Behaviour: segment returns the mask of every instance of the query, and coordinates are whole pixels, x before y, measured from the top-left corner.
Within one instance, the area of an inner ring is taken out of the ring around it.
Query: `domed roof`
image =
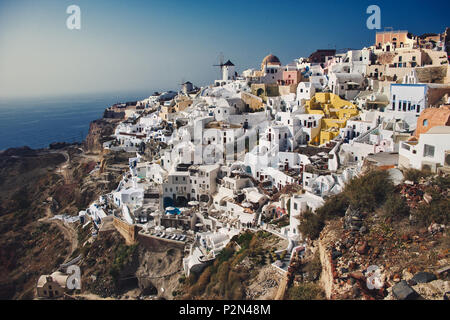
[[[266,64],[269,65],[281,65],[281,63],[278,57],[272,54],[268,54],[263,60],[261,64],[261,70],[263,70]]]

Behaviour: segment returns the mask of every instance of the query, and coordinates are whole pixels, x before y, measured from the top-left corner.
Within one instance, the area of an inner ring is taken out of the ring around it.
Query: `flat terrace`
[[[233,124],[225,122],[219,121],[212,121],[205,125],[206,130],[207,129],[238,129],[242,127],[242,125]]]
[[[293,151],[295,152],[306,155],[306,156],[311,157],[316,155],[320,153],[326,153],[328,154],[333,148],[336,144],[337,143],[332,141],[328,143],[326,147],[303,146],[298,147]]]

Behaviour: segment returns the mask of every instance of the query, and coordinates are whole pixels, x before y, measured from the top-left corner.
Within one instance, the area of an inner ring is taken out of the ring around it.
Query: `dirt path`
[[[73,253],[79,246],[78,239],[78,233],[71,225],[67,224],[60,220],[56,219],[50,220],[54,217],[49,204],[46,210],[46,217],[39,219],[40,222],[49,223],[55,224],[63,234],[66,240],[68,240],[71,244],[71,250],[65,258],[65,262],[67,262]],[[72,180],[70,169],[71,159],[69,153],[66,151],[53,151],[56,153],[60,153],[65,157],[66,161],[57,167],[56,172],[62,176],[65,184],[70,184]],[[84,150],[80,149],[83,153],[76,156],[84,158],[90,161],[100,161],[102,155],[88,155],[84,154]]]
[[[60,220],[56,219],[50,220],[54,217],[52,213],[49,205],[46,210],[46,216],[38,220],[40,222],[45,223],[49,223],[53,224],[58,227],[58,228],[63,234],[65,239],[69,241],[71,244],[71,249],[70,251],[65,258],[64,263],[65,261],[66,263],[73,253],[78,247],[78,236],[77,232],[73,227],[66,224]]]
[[[70,158],[69,154],[65,151],[61,152],[61,154],[63,154],[65,156],[66,160],[63,164],[59,166],[58,171],[63,177],[65,181],[66,184],[69,184],[71,180],[68,170],[68,169],[70,162]]]
[[[67,262],[73,253],[78,247],[78,236],[77,232],[73,227],[66,224],[60,220],[56,219],[51,220],[54,216],[51,210],[51,204],[49,204],[46,209],[46,216],[38,220],[39,222],[48,223],[54,224],[63,234],[65,239],[69,241],[71,245],[71,250],[65,258],[64,262]],[[68,168],[70,164],[70,154],[66,151],[55,151],[55,153],[59,153],[65,156],[66,161],[58,166],[56,172],[62,176],[66,184],[70,183],[71,180],[69,170]]]

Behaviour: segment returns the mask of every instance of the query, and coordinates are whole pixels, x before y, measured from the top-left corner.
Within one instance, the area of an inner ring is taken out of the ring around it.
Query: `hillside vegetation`
[[[294,276],[297,280],[288,291],[288,299],[317,299],[320,295],[320,286],[326,290],[327,298],[336,299],[393,299],[392,288],[402,280],[408,281],[414,290],[419,290],[425,299],[442,299],[445,291],[443,283],[449,280],[448,271],[436,272],[446,268],[450,254],[449,248],[450,238],[447,231],[450,215],[450,200],[448,196],[450,176],[437,176],[415,170],[406,170],[405,175],[406,179],[412,181],[394,186],[387,172],[374,170],[352,180],[346,186],[343,192],[326,200],[325,204],[315,212],[306,211],[300,219],[299,231],[311,240],[310,245],[321,252],[320,258],[322,266],[320,278],[322,282],[303,276],[308,273],[305,268],[299,268]],[[368,266],[379,266],[384,283],[383,287],[375,290],[369,289],[366,282]],[[421,271],[431,274],[438,279],[428,284],[414,285],[410,280]]]
[[[343,217],[349,206],[360,211],[366,216],[380,210],[381,215],[397,221],[411,216],[411,221],[414,221],[419,226],[424,227],[433,222],[443,224],[448,224],[450,216],[450,201],[446,193],[450,183],[450,177],[431,177],[425,173],[421,172],[407,171],[405,175],[412,180],[417,182],[422,178],[429,177],[424,192],[430,195],[434,199],[430,203],[422,202],[415,208],[410,208],[406,201],[405,196],[400,194],[391,181],[387,171],[373,170],[362,176],[352,179],[346,186],[343,192],[337,195],[328,198],[323,206],[314,212],[309,211],[304,213],[300,219],[299,231],[305,236],[313,240],[318,238],[326,222],[335,218]]]
[[[212,264],[206,268],[199,275],[191,274],[186,280],[184,299],[227,299],[236,300],[249,298],[247,290],[252,279],[256,279],[261,270],[276,259],[274,251],[279,249],[279,239],[270,233],[263,231],[255,233],[247,231],[233,238],[227,246],[220,253]]]

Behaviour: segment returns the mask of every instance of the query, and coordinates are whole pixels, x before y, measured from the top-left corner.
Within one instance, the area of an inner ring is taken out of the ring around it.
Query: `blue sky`
[[[380,1],[293,1],[281,0],[205,1],[201,0],[181,1],[55,0],[0,0],[0,97],[20,97],[105,92],[141,92],[164,89],[175,89],[182,80],[189,80],[198,85],[206,85],[218,77],[218,70],[211,66],[217,62],[220,52],[233,61],[239,71],[258,66],[265,55],[272,53],[276,55],[285,63],[302,56],[307,56],[318,48],[359,48],[373,44],[375,31],[366,29],[366,8],[372,4],[380,5],[382,26],[408,30],[415,34],[430,32],[442,32],[449,23],[450,5],[448,1]],[[81,7],[81,30],[67,30],[66,25],[66,9],[71,3]]]

